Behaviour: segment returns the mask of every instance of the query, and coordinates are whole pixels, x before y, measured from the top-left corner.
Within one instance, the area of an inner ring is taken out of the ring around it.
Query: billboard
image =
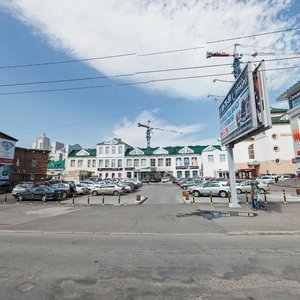
[[[0,164],[13,164],[14,153],[15,149],[15,142],[1,138],[0,139]]]
[[[229,92],[219,107],[220,127],[221,144],[226,145],[239,142],[249,136],[265,130],[271,126],[270,108],[268,100],[262,63],[252,72],[250,63],[248,63],[234,83]]]

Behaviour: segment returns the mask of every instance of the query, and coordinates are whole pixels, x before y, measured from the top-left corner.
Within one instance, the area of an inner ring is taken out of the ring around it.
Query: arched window
[[[254,146],[254,144],[252,144],[248,147],[248,151],[249,159],[255,159]]]

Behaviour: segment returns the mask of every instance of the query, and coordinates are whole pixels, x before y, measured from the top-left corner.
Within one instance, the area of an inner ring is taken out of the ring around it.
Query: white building
[[[34,149],[41,150],[45,150],[50,151],[51,149],[50,139],[44,134],[43,136],[39,137],[37,137],[36,142],[32,144],[32,148]]]
[[[289,106],[290,110],[287,112],[290,117],[290,132],[292,136],[293,148],[293,155],[292,157],[296,173],[300,176],[300,81],[299,81],[291,87],[276,99],[279,101],[288,101]]]
[[[135,148],[125,143],[120,139],[112,139],[111,141],[107,141],[97,144],[97,176],[101,178],[142,178],[146,177],[151,178],[160,178],[167,174],[172,175],[177,178],[184,177],[211,176],[215,177],[219,172],[228,170],[227,161],[227,155],[225,151],[218,146],[177,146],[173,147]]]

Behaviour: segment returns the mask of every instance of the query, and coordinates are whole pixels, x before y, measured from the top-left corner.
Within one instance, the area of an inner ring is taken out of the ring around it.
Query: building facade
[[[293,154],[292,158],[294,165],[295,170],[299,176],[300,174],[300,80],[286,91],[277,98],[278,101],[288,101],[289,109],[288,113],[290,117],[290,129],[292,137],[293,147]]]
[[[83,179],[95,176],[96,172],[96,149],[83,149],[79,150],[72,150],[65,161],[65,171],[62,173],[60,178],[61,180],[78,182]]]
[[[43,134],[43,136],[37,137],[36,142],[32,144],[32,148],[34,149],[41,150],[51,151],[51,145],[50,140],[47,136],[46,138],[46,134]]]
[[[15,150],[13,170],[12,177],[12,182],[16,183],[26,181],[31,181],[37,183],[44,183],[47,178],[47,171],[48,157],[49,151],[16,147]]]

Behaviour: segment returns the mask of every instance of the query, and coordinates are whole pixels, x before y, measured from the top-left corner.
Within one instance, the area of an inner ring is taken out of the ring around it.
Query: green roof
[[[79,150],[72,150],[68,156],[69,157],[96,157],[96,149],[83,149]],[[87,154],[86,155],[82,154],[84,155],[78,155],[79,152],[83,152],[81,153],[87,152]]]
[[[283,118],[283,116],[277,116],[275,117],[271,117],[272,123],[273,124],[282,124],[284,123],[289,124],[290,122],[290,120],[288,119]]]
[[[167,146],[165,147],[161,147],[162,148],[168,151],[168,154],[166,155],[173,155],[177,154],[184,155],[187,153],[182,154],[178,152],[183,149],[185,146]],[[194,151],[194,154],[202,154],[203,150],[210,146],[210,145],[198,145],[194,146],[186,146],[188,148],[189,148]],[[153,153],[160,148],[160,147],[156,147],[152,148],[153,147],[150,147],[146,148],[135,148],[144,152],[144,155],[148,156],[153,155],[157,155]],[[211,145],[213,147],[218,150],[221,150],[221,146],[219,145]],[[125,154],[125,156],[129,156],[129,154],[133,149],[128,149]]]
[[[288,109],[280,108],[276,108],[270,107],[270,112],[273,113],[285,113],[289,110]]]
[[[56,161],[48,163],[47,168],[48,169],[65,169],[65,160],[59,160],[57,161]]]

